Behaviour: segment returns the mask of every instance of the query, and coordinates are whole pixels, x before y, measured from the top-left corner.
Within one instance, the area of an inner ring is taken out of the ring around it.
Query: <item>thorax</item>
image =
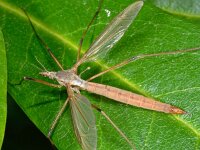
[[[68,84],[74,86],[83,87],[86,81],[83,80],[76,74],[75,73],[73,70],[63,70],[65,71],[60,71],[56,72],[55,78],[58,82],[60,85],[65,86]]]

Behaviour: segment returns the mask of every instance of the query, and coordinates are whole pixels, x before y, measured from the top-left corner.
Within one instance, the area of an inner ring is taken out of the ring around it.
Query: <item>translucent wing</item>
[[[94,42],[85,54],[83,58],[82,59],[83,62],[93,60],[110,50],[113,46],[113,45],[119,41],[129,26],[136,17],[143,5],[143,1],[138,1],[130,5],[123,11],[111,21],[111,22],[107,27]]]
[[[96,150],[97,144],[97,133],[95,121],[95,116],[94,116],[90,102],[83,96],[79,94],[74,94],[74,96],[70,101],[71,110],[72,114],[72,118],[76,136],[83,150]]]

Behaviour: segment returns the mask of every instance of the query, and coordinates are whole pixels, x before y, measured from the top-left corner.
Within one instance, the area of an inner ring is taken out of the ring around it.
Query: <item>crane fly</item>
[[[53,71],[48,71],[40,72],[40,75],[56,80],[59,84],[54,84],[41,80],[29,77],[24,77],[22,81],[26,80],[30,80],[36,82],[49,86],[57,88],[66,87],[68,97],[52,123],[50,129],[48,133],[48,137],[50,138],[55,127],[58,121],[65,109],[68,103],[70,104],[71,111],[74,130],[77,138],[83,150],[93,150],[97,149],[97,131],[95,121],[95,117],[92,109],[99,111],[127,142],[134,149],[136,148],[129,139],[125,135],[109,117],[105,112],[95,105],[91,104],[85,96],[81,95],[80,90],[85,90],[89,92],[104,96],[108,98],[125,104],[166,113],[177,114],[183,114],[186,112],[181,109],[172,105],[160,102],[153,99],[114,87],[97,83],[92,82],[90,81],[112,70],[116,69],[136,60],[141,59],[146,57],[150,57],[164,55],[168,55],[198,50],[200,48],[193,48],[184,50],[180,50],[171,52],[166,52],[154,54],[145,54],[132,57],[110,68],[91,77],[87,80],[83,80],[77,73],[78,67],[82,64],[88,61],[95,61],[98,57],[107,52],[121,39],[125,32],[136,17],[141,9],[143,5],[143,1],[137,1],[130,5],[115,17],[98,37],[91,45],[89,49],[80,58],[80,54],[84,38],[90,26],[93,22],[97,16],[99,11],[100,11],[103,0],[100,0],[99,3],[98,9],[86,29],[83,33],[79,45],[77,57],[77,61],[71,69],[65,70],[54,55],[51,50],[48,46],[40,37],[37,33],[30,18],[26,12],[24,11],[29,20],[30,23],[35,34],[41,43],[47,50],[47,51],[61,70],[57,72]]]

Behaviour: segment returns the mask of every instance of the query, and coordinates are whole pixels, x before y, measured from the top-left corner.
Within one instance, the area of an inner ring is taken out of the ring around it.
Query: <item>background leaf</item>
[[[10,83],[8,88],[9,92],[18,104],[41,131],[47,136],[50,125],[66,98],[66,93],[64,89],[59,90],[30,82],[25,82],[21,85],[17,86],[13,83],[18,83],[23,76],[29,76],[50,81],[38,75],[41,67],[36,60],[36,58],[49,70],[58,70],[58,68],[40,44],[33,33],[29,23],[20,8],[24,8],[30,15],[36,27],[38,32],[42,37],[46,41],[65,68],[69,68],[75,61],[78,43],[82,33],[97,8],[98,3],[96,0],[64,1],[48,1],[8,0],[0,2],[0,14],[3,14],[0,20],[0,24],[5,37],[8,61],[8,79]],[[179,107],[188,112],[186,115],[170,115],[125,105],[121,104],[100,96],[83,92],[91,101],[102,108],[136,145],[137,149],[199,149],[199,135],[200,122],[199,117],[200,111],[199,106],[200,102],[199,83],[200,52],[196,52],[143,59],[132,63],[122,68],[107,74],[95,80],[97,82],[110,85],[135,92]],[[146,1],[144,6],[137,18],[123,38],[111,51],[104,60],[100,60],[96,63],[89,63],[81,66],[80,71],[90,64],[93,69],[84,74],[83,78],[87,78],[99,72],[104,69],[132,56],[140,54],[155,53],[195,47],[199,47],[200,39],[200,28],[198,19],[191,18],[187,18],[168,13]],[[88,34],[84,43],[83,49],[86,50],[93,40],[114,17],[132,2],[128,0],[124,1],[119,0],[113,2],[105,1],[101,12],[98,18]],[[130,149],[129,145],[126,143],[103,117],[96,113],[97,126],[98,130],[98,149]],[[73,130],[70,114],[69,106],[61,119],[52,137],[52,139],[58,149],[79,149]]]
[[[0,91],[0,115],[1,113],[0,118],[0,148],[1,148],[4,136],[6,121],[7,108],[6,104],[7,88],[7,70],[6,53],[5,48],[3,35],[1,31],[0,32],[0,60],[1,58],[0,65],[0,88],[1,86]]]
[[[174,0],[176,1],[172,0],[151,0],[155,5],[166,11],[171,13],[180,15],[184,16],[195,17],[199,18],[200,14],[200,8],[199,1],[197,0],[188,0],[184,1],[184,4],[182,0]]]

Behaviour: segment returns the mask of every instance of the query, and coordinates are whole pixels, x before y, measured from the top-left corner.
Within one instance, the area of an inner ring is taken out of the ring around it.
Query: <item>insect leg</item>
[[[58,122],[66,107],[69,101],[69,98],[67,98],[67,99],[60,110],[59,111],[51,125],[47,136],[50,140],[51,135],[55,128]]]
[[[86,80],[89,81],[90,81],[108,72],[112,70],[114,70],[123,66],[131,62],[139,59],[143,57],[138,56],[134,56],[136,57],[133,57],[122,62],[107,69],[93,76]]]
[[[14,85],[21,85],[23,81],[28,80],[39,83],[52,87],[59,88],[63,87],[60,85],[54,84],[41,80],[29,77],[24,77],[20,82],[20,83]]]
[[[98,15],[102,6],[103,0],[99,0],[99,3],[98,8],[95,13],[92,19],[88,25],[85,31],[84,31],[80,40],[78,51],[77,58],[77,63],[79,61],[80,57],[81,50],[84,38],[85,38],[86,34],[88,31],[90,27]]]
[[[131,62],[141,59],[148,57],[152,57],[166,55],[173,55],[182,53],[195,51],[200,50],[200,47],[194,47],[196,48],[191,48],[182,50],[178,50],[169,52],[164,52],[152,54],[145,54],[132,57],[122,62],[107,69],[93,76],[86,80],[89,81],[90,81],[108,72],[112,70],[114,70],[123,66],[130,63]]]
[[[110,118],[107,114],[98,107],[96,105],[92,104],[91,104],[94,109],[95,109],[103,115],[107,120],[117,131],[128,143],[134,150],[136,149],[134,144],[130,142],[130,141],[126,136],[119,128],[118,126],[117,128],[117,126]]]
[[[23,10],[28,19],[33,30],[33,31],[41,44],[42,44],[53,59],[59,67],[60,69],[64,70],[62,66],[55,56],[54,55],[51,50],[41,37],[40,37],[36,31],[36,30],[28,14],[25,10]]]

